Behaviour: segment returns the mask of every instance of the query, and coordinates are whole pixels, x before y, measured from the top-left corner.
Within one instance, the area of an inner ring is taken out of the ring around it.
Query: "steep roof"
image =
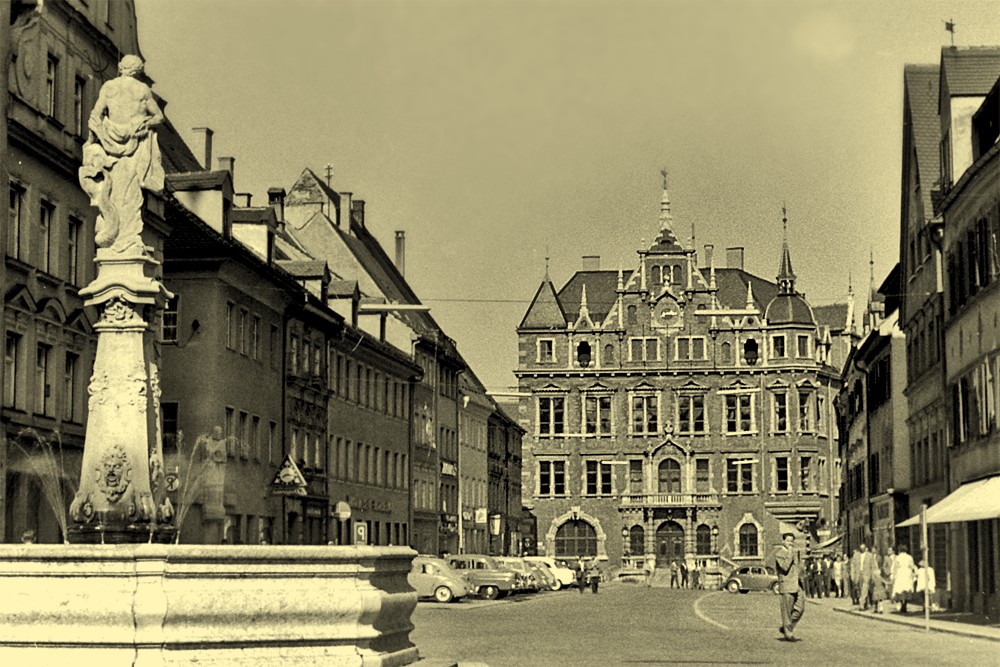
[[[157,142],[161,153],[164,170],[169,173],[200,171],[203,167],[180,136],[170,119],[165,117],[163,122],[156,128]]]
[[[593,321],[598,323],[604,320],[617,300],[617,270],[600,270],[596,271],[580,271],[573,275],[567,283],[558,291],[558,300],[569,320],[575,320],[579,312],[581,304],[583,287],[586,286],[588,311]]]
[[[797,325],[812,326],[816,324],[812,310],[804,298],[797,294],[779,294],[768,304],[765,314],[765,318],[769,325]]]
[[[751,284],[755,305],[763,312],[766,306],[778,293],[777,284],[750,274],[743,269],[729,268],[716,268],[717,298],[723,308],[736,309],[745,308],[747,297],[747,285]],[[706,276],[711,271],[708,267],[700,269]]]
[[[543,329],[562,328],[566,327],[566,315],[561,305],[551,280],[546,277],[540,285],[523,319],[518,328],[523,329],[538,328]]]
[[[940,179],[939,149],[941,128],[938,113],[940,70],[938,65],[906,65],[904,69],[904,80],[905,100],[909,110],[909,120],[913,143],[917,158],[916,170],[925,216],[933,215],[933,203],[931,199],[932,186]]]
[[[849,304],[845,303],[837,303],[813,307],[813,312],[818,326],[823,327],[829,327],[832,333],[842,332],[850,328],[850,324],[848,318],[850,314]]]
[[[985,95],[1000,76],[1000,47],[994,46],[942,46],[941,59],[941,75],[946,79],[949,93],[953,95]]]

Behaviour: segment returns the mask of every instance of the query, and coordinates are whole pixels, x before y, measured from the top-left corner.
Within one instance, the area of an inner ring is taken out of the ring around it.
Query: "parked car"
[[[469,586],[465,578],[449,566],[445,560],[434,556],[419,555],[412,561],[410,573],[407,578],[410,585],[416,590],[418,597],[433,597],[436,601],[445,603],[461,599],[470,593]]]
[[[732,593],[747,593],[751,591],[767,591],[778,594],[778,578],[775,571],[772,567],[754,566],[743,566],[733,571],[723,584],[723,588]]]
[[[564,587],[571,587],[575,585],[575,572],[563,562],[550,557],[540,556],[526,556],[525,560],[532,562],[541,564],[548,568],[556,580],[553,590],[559,590]]]
[[[499,556],[495,558],[499,564],[512,570],[518,574],[520,585],[516,588],[520,592],[536,592],[543,588],[543,583],[523,559],[519,557]]]
[[[540,582],[542,589],[547,590],[557,590],[561,587],[559,582],[547,565],[543,563],[522,558],[522,560],[532,573],[536,580]]]
[[[494,557],[480,554],[460,554],[458,555],[449,555],[445,559],[452,568],[466,576],[468,582],[477,595],[490,599],[496,599],[524,587],[519,574],[506,567],[502,566]]]

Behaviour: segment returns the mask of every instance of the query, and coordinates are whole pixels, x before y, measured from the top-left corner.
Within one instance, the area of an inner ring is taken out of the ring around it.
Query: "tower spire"
[[[795,295],[795,275],[792,268],[788,240],[788,230],[787,209],[784,203],[782,207],[783,236],[781,260],[777,280],[780,295]]]
[[[663,193],[661,199],[661,209],[659,218],[661,231],[669,230],[673,232],[673,219],[670,208],[671,207],[668,190],[668,172],[665,168],[660,171],[663,178]]]

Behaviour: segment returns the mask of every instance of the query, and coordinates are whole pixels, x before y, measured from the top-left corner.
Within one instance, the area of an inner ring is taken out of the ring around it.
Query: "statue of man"
[[[163,116],[149,86],[138,79],[144,68],[142,60],[134,55],[126,55],[119,64],[119,76],[103,84],[88,123],[90,134],[83,150],[83,164],[78,172],[81,185],[99,211],[96,227],[96,245],[101,248],[110,248],[121,254],[136,244],[140,255],[144,252],[141,236],[142,222],[143,190],[158,192],[163,190],[164,173],[154,127],[163,121]]]

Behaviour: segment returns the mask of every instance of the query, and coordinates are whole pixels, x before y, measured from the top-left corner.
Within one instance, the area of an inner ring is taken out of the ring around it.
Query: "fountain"
[[[418,660],[417,649],[408,638],[417,597],[405,580],[414,552],[406,547],[213,546],[177,544],[176,512],[168,497],[160,430],[158,370],[151,326],[169,294],[157,277],[159,265],[142,239],[143,219],[164,185],[155,127],[163,118],[148,86],[140,81],[143,62],[133,55],[121,60],[119,76],[103,85],[89,123],[90,136],[84,148],[79,182],[97,208],[97,278],[81,291],[88,305],[100,308],[97,351],[89,389],[89,411],[79,487],[70,504],[66,545],[0,545],[0,664],[191,665],[404,665]]]

